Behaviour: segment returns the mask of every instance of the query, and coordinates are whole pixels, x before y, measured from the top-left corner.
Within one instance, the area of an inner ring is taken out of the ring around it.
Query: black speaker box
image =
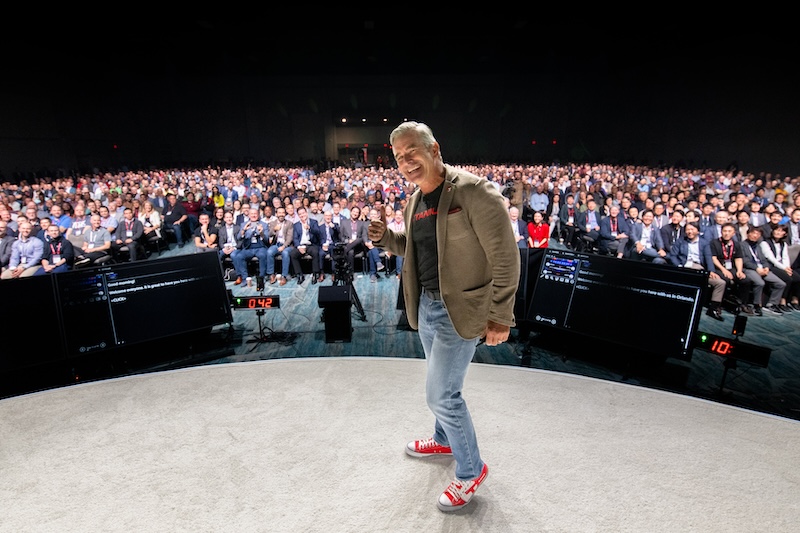
[[[323,314],[325,326],[325,337],[326,343],[351,342],[352,338],[351,299],[351,286],[345,285],[341,286],[327,286],[319,288],[318,303],[320,307],[324,309]]]
[[[319,288],[318,301],[318,305],[323,308],[330,305],[341,304],[345,304],[349,305],[351,301],[351,286],[347,285],[340,285],[338,286],[322,286]]]

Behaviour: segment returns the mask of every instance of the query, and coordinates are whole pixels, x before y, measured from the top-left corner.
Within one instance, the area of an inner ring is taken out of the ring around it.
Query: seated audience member
[[[98,207],[98,212],[101,218],[101,227],[105,228],[109,233],[109,234],[113,234],[119,224],[119,222],[117,218],[111,214],[109,207],[102,205]]]
[[[762,239],[769,239],[774,228],[780,225],[781,221],[783,217],[783,214],[773,208],[769,212],[767,216],[767,222],[761,226],[762,232]]]
[[[385,267],[381,260],[380,255],[381,249],[373,244],[371,239],[367,238],[364,242],[367,257],[369,264],[369,273],[371,282],[377,282],[377,273],[383,271]],[[380,218],[380,214],[378,210],[373,208],[369,212],[369,220],[377,220]]]
[[[91,263],[111,253],[111,247],[112,237],[108,230],[101,225],[101,216],[98,214],[93,214],[90,220],[90,228],[84,232],[84,242],[81,247],[80,251],[76,250],[76,257],[75,266],[83,266]]]
[[[771,314],[781,314],[780,304],[786,284],[782,279],[772,272],[769,263],[760,247],[761,239],[761,227],[750,225],[747,234],[747,238],[742,242],[743,254],[743,264],[745,273],[752,284],[751,295],[754,314],[758,316],[763,316],[762,306]],[[768,300],[764,306],[764,290],[768,286]]]
[[[787,229],[786,225],[780,224],[772,229],[770,237],[764,239],[760,245],[763,255],[771,266],[771,271],[775,273],[786,285],[782,294],[778,309],[785,314],[800,309],[800,272],[795,271],[791,266],[788,250],[789,246],[786,239]]]
[[[116,260],[121,260],[121,248],[127,247],[129,261],[134,262],[145,258],[145,250],[141,241],[143,237],[143,225],[140,220],[134,218],[132,208],[126,206],[123,210],[123,218],[116,228],[112,235],[111,250]]]
[[[734,237],[737,241],[742,242],[746,240],[751,225],[749,221],[749,214],[743,210],[739,210],[734,216],[734,223],[736,230]]]
[[[795,206],[790,215],[790,219],[787,225],[788,229],[786,240],[789,244],[789,251],[790,259],[794,258],[791,265],[793,269],[800,269],[800,206]],[[800,193],[795,195],[795,199],[800,199]]]
[[[8,268],[2,274],[2,279],[13,279],[23,277],[29,277],[35,275],[41,265],[41,261],[44,250],[44,244],[42,240],[31,236],[31,225],[26,219],[18,224],[19,237],[13,242],[11,256],[9,260]]]
[[[527,224],[519,218],[520,213],[517,207],[512,206],[508,208],[508,212],[511,226],[518,248],[523,249],[528,248],[528,233]]]
[[[69,215],[65,214],[60,204],[54,203],[50,209],[50,218],[52,223],[58,226],[61,233],[65,233],[72,223],[72,219]]]
[[[162,213],[162,232],[166,231],[173,234],[175,237],[177,245],[181,249],[184,245],[184,226],[188,218],[185,208],[178,202],[177,197],[174,193],[167,194],[167,203]]]
[[[232,252],[231,257],[237,274],[236,285],[241,284],[248,274],[248,262],[254,258],[258,258],[260,277],[266,277],[267,253],[269,230],[266,224],[259,219],[260,215],[259,207],[251,207],[248,211],[248,220],[241,228],[237,239],[241,244],[241,248]]]
[[[211,218],[211,225],[218,230],[225,225],[224,215],[225,211],[224,208],[214,208],[212,217]]]
[[[218,235],[217,230],[211,225],[210,216],[205,212],[200,212],[197,221],[197,226],[194,231],[193,235],[195,247],[198,252],[218,252],[218,243],[217,245]]]
[[[333,253],[333,249],[336,243],[340,242],[340,234],[338,225],[334,224],[332,220],[332,211],[327,209],[322,215],[322,222],[319,226],[320,236],[320,274],[324,277],[324,261],[325,257]],[[332,263],[332,273],[335,274]],[[332,257],[330,257],[332,262]]]
[[[609,208],[609,215],[600,220],[600,224],[598,244],[598,252],[603,255],[612,255],[619,258],[623,257],[623,252],[629,236],[629,230],[627,222],[620,214],[620,207],[613,203]]]
[[[230,211],[225,211],[223,215],[224,224],[217,232],[217,239],[219,257],[222,264],[227,257],[233,262],[232,256],[233,252],[239,248],[241,243],[239,237],[241,228],[234,223],[234,214]]]
[[[405,233],[405,227],[404,214],[402,209],[394,209],[393,217],[387,221],[387,227],[396,233]],[[389,270],[388,266],[391,258],[394,258],[395,262],[393,271],[395,274],[397,279],[400,279],[402,271],[403,261],[403,256],[391,254],[387,249],[386,253],[387,265],[387,277],[389,274]]]
[[[768,222],[767,218],[764,214],[761,209],[761,203],[757,198],[752,198],[749,202],[749,224],[756,226],[762,226]],[[763,231],[762,233],[762,239],[763,237]]]
[[[550,204],[546,213],[548,222],[551,228],[551,233],[550,238],[554,238],[562,241],[562,234],[560,224],[561,196],[557,188],[553,193]]]
[[[727,222],[721,226],[721,236],[709,241],[713,261],[717,274],[726,281],[727,287],[738,302],[740,311],[750,314],[746,308],[745,304],[748,300],[752,284],[744,272],[743,265],[742,245],[734,239],[735,227],[733,223]]]
[[[267,271],[266,273],[269,277],[269,283],[274,284],[279,276],[280,279],[279,284],[282,286],[288,282],[290,265],[291,265],[290,253],[294,231],[294,225],[286,220],[286,210],[282,207],[276,207],[276,220],[270,225],[270,245],[267,251]],[[280,253],[281,261],[281,273],[276,276],[275,269],[275,257]]]
[[[578,205],[576,207],[574,195],[568,193],[564,204],[561,208],[559,215],[559,223],[566,248],[575,249],[578,235],[576,221],[577,223]]]
[[[161,226],[162,222],[161,215],[150,201],[145,201],[138,217],[143,226],[143,237],[145,242],[152,239],[161,239]]]
[[[724,321],[722,314],[722,303],[727,284],[716,271],[708,242],[700,237],[700,228],[699,221],[694,221],[686,224],[684,228],[684,236],[673,244],[667,257],[670,264],[680,267],[691,268],[708,272],[708,284],[711,290],[710,300],[706,314],[720,321]]]
[[[36,224],[31,220],[32,231],[32,235],[46,243],[50,238],[47,230],[53,223],[49,217],[43,217],[37,220],[35,218]]]
[[[728,212],[723,209],[713,213],[712,223],[706,227],[703,237],[710,242],[720,238],[722,225],[730,222]]]
[[[298,281],[298,285],[304,283],[305,277],[302,271],[301,258],[306,254],[311,257],[312,279],[312,284],[316,284],[320,279],[321,275],[319,258],[320,248],[320,241],[319,226],[315,220],[309,218],[308,213],[306,208],[301,206],[295,210],[300,220],[293,225],[293,246],[290,251],[290,257],[291,263]]]
[[[585,238],[590,240],[591,243],[596,243],[599,238],[599,234],[601,217],[601,213],[595,199],[590,197],[586,202],[586,210],[580,210],[576,216],[577,220],[576,228],[580,240]]]
[[[655,264],[667,264],[665,258],[667,254],[659,230],[652,225],[653,215],[652,210],[646,209],[641,216],[641,220],[633,225],[630,230],[630,235],[626,257],[631,259],[651,262]]]
[[[72,221],[70,226],[67,230],[65,234],[67,238],[73,245],[73,249],[81,247],[84,241],[83,232],[90,227],[90,216],[86,214],[86,207],[81,203],[79,203],[74,206]]]
[[[360,219],[361,210],[356,204],[349,209],[349,219],[340,224],[340,233],[342,241],[345,243],[345,251],[350,270],[354,272],[355,254],[365,250],[364,244],[368,238],[368,225],[365,221]],[[366,255],[364,260],[367,260]]]
[[[527,224],[528,242],[528,248],[540,248],[544,249],[549,247],[550,229],[549,225],[545,220],[544,212],[540,211],[533,211],[532,220]]]
[[[71,269],[74,262],[74,250],[72,244],[60,230],[59,226],[52,224],[48,227],[49,238],[43,247],[43,254],[40,268],[36,271],[35,275],[53,274],[67,271]]]
[[[683,222],[684,216],[683,212],[679,210],[674,210],[671,215],[668,223],[662,226],[660,230],[662,241],[668,255],[672,245],[672,244],[684,236],[684,229]]]
[[[201,202],[196,200],[194,192],[187,192],[185,201],[180,202],[186,212],[188,229],[190,234],[194,235],[196,229],[199,223],[199,216],[203,209]]]
[[[8,233],[7,223],[0,219],[0,273],[8,267],[12,252],[13,243],[15,242],[16,237]]]

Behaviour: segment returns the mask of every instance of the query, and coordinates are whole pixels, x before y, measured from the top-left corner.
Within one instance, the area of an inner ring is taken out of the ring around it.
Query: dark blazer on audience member
[[[609,241],[616,240],[616,237],[612,235],[612,230],[611,228],[612,216],[606,216],[601,219],[599,225],[600,229],[599,232],[601,239]],[[616,218],[617,220],[617,234],[623,233],[630,236],[630,226],[628,221],[623,216],[621,212]]]
[[[660,230],[662,240],[664,244],[664,249],[669,253],[673,243],[683,238],[685,235],[684,227],[679,225],[676,233],[675,227],[670,223],[663,226]]]
[[[218,249],[221,250],[228,241],[228,235],[227,226],[223,224],[217,231],[217,239]],[[233,224],[233,241],[234,248],[240,248],[240,241],[239,236],[241,228],[238,224]]]
[[[355,237],[364,243],[369,240],[368,233],[368,222],[360,220],[356,220],[356,233]],[[349,243],[353,237],[351,225],[351,219],[340,222],[340,235],[343,242]]]
[[[667,256],[668,263],[675,266],[684,266],[688,258],[689,242],[685,235],[673,244]],[[706,271],[710,272],[715,270],[712,258],[711,250],[708,241],[699,237],[699,252],[701,264]]]
[[[518,226],[518,230],[523,239],[517,242],[518,248],[523,249],[528,248],[528,239],[529,235],[527,227],[527,223],[519,217],[516,222]]]
[[[309,237],[312,245],[321,246],[322,241],[321,237],[319,224],[316,220],[309,217],[308,219],[309,229]],[[293,240],[293,245],[295,248],[301,245],[302,231],[302,223],[299,222],[294,223]]]
[[[644,223],[640,222],[635,222],[630,229],[629,238],[628,249],[634,249],[636,243],[640,241],[642,236]],[[659,229],[652,225],[651,226],[651,242],[652,248],[656,250],[656,251],[664,249],[666,251]]]

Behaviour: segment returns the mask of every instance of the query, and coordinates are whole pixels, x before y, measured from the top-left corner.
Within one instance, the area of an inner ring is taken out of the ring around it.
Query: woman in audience
[[[528,223],[528,248],[549,248],[550,225],[545,222],[544,214],[540,211],[535,211],[533,215],[533,220]]]
[[[788,313],[794,311],[800,311],[800,273],[792,268],[789,253],[789,246],[787,239],[788,227],[783,224],[779,224],[772,231],[770,237],[765,237],[760,246],[763,255],[770,264],[770,270],[783,280],[786,284],[778,309],[781,313]]]
[[[161,238],[161,215],[154,207],[152,203],[149,200],[144,202],[142,210],[141,210],[138,218],[142,223],[144,228],[143,241],[146,242],[151,239],[157,238]]]

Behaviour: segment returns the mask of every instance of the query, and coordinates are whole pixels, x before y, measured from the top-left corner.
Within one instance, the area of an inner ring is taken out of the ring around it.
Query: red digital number
[[[730,342],[722,340],[716,339],[711,347],[711,352],[721,355],[728,355],[732,352],[733,346]]]

